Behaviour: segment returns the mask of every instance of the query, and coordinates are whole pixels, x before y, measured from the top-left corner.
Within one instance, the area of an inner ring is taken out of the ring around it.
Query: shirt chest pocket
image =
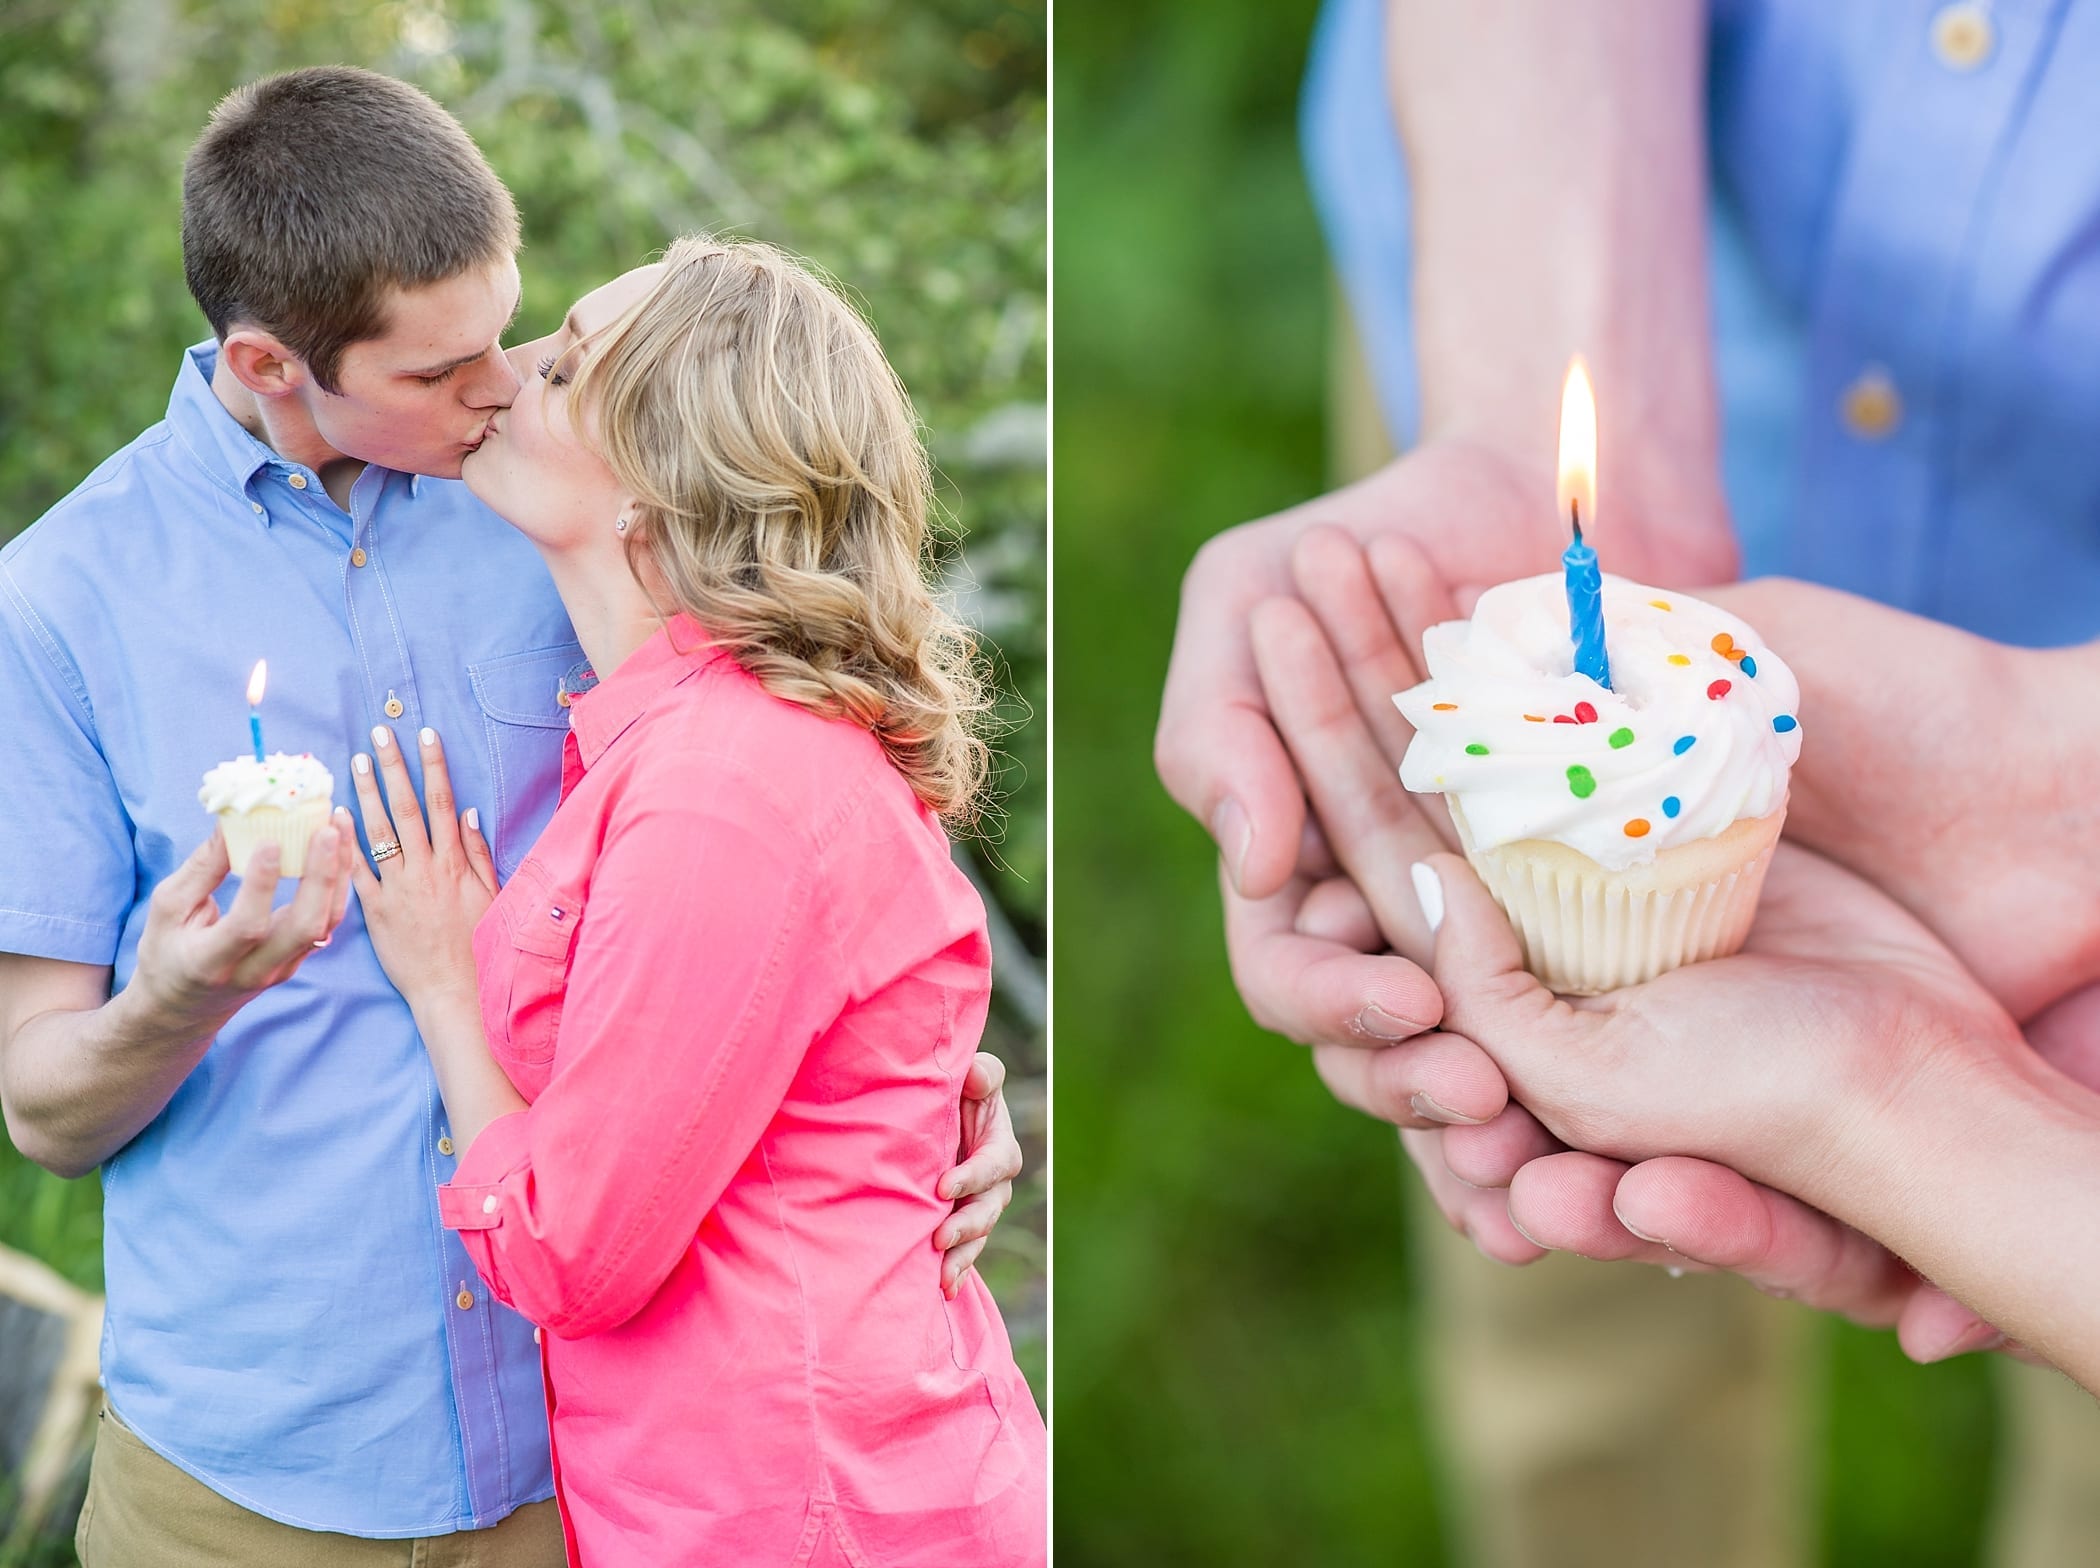
[[[508,881],[543,830],[559,801],[564,741],[569,729],[568,715],[559,695],[564,677],[578,668],[584,659],[579,645],[572,642],[472,663],[467,671],[482,716],[494,790],[492,851],[500,878]]]
[[[510,970],[505,1011],[507,1054],[524,1064],[543,1065],[553,1058],[565,1003],[570,965],[583,915],[582,901],[558,889],[540,866],[529,862],[521,866],[512,885],[505,889]]]

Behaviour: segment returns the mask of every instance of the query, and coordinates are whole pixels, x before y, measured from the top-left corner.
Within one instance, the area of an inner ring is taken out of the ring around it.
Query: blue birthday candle
[[[1597,425],[1595,400],[1585,363],[1579,355],[1572,359],[1563,386],[1560,427],[1557,498],[1572,523],[1573,541],[1562,556],[1576,672],[1589,676],[1608,691],[1611,687],[1601,602],[1601,575],[1596,551],[1582,540],[1582,518],[1586,511],[1594,514],[1596,499]]]
[[[1601,575],[1596,550],[1583,541],[1579,514],[1573,518],[1573,541],[1562,557],[1569,608],[1572,640],[1575,646],[1574,670],[1587,675],[1609,691],[1611,684],[1601,604]]]
[[[259,714],[259,704],[263,695],[266,677],[266,661],[258,661],[251,675],[247,690],[247,696],[251,711],[250,716],[251,740],[255,761],[261,764],[264,760],[263,738]]]

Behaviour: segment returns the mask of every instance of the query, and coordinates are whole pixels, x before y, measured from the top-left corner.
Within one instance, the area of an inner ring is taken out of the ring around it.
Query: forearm
[[[0,1094],[10,1138],[24,1155],[62,1177],[85,1175],[125,1145],[158,1115],[207,1050],[229,1016],[173,1016],[156,1009],[136,986],[89,1010],[52,1009],[18,1023],[0,1060]]]
[[[492,1056],[487,1043],[476,994],[469,988],[411,1000],[417,1026],[434,1067],[453,1142],[462,1158],[489,1122],[525,1109],[527,1105]]]
[[[1387,72],[1412,188],[1414,299],[1424,438],[1485,443],[1551,478],[1560,381],[1571,353],[1586,356],[1599,394],[1602,532],[1635,509],[1718,509],[1718,435],[1704,251],[1704,8],[1677,0],[1391,0]]]
[[[2087,1389],[2100,1393],[2100,1212],[2093,1200],[2100,1187],[2100,1098],[2029,1054],[2017,1053],[1974,1066],[1923,1075],[1886,1113],[1832,1134],[1829,1168],[1803,1197],[1873,1236],[1984,1319],[2065,1371]]]

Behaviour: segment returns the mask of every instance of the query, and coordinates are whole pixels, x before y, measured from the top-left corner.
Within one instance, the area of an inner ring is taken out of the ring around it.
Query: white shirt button
[[[495,1194],[485,1196],[481,1211],[486,1215],[492,1215],[496,1213],[499,1207],[499,1200]]]
[[[265,510],[264,506],[258,502],[251,502],[252,509],[257,514],[262,514]]]
[[[294,489],[303,490],[308,487],[308,481],[303,474],[295,472],[289,476],[288,482]]]
[[[1903,413],[1902,402],[1894,384],[1884,370],[1870,365],[1842,393],[1839,411],[1844,425],[1854,436],[1864,440],[1880,440],[1891,434],[1900,425]]]
[[[1944,6],[1932,19],[1930,36],[1932,49],[1940,62],[1950,70],[1966,72],[1979,68],[1988,60],[1995,46],[1995,30],[1986,5],[1964,2]]]
[[[438,1150],[440,1154],[449,1157],[454,1153],[455,1146],[448,1136],[442,1136],[438,1142]]]
[[[455,1299],[456,1306],[462,1311],[471,1310],[475,1303],[475,1297],[463,1282]]]

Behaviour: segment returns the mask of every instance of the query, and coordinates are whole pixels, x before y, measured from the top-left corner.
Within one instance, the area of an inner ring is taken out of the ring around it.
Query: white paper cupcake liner
[[[1558,994],[1587,996],[1643,982],[1682,965],[1739,951],[1753,922],[1765,874],[1785,816],[1785,805],[1763,818],[1740,821],[1714,838],[1662,850],[1653,862],[1613,872],[1568,845],[1529,839],[1484,851],[1475,850],[1458,804],[1446,796],[1467,859],[1510,919],[1520,939],[1527,969]]]
[[[289,879],[302,874],[306,846],[313,833],[329,821],[333,798],[319,798],[288,808],[258,807],[245,811],[226,811],[218,814],[234,875],[245,875],[248,862],[254,852],[268,842],[279,844],[282,853],[280,875]]]

